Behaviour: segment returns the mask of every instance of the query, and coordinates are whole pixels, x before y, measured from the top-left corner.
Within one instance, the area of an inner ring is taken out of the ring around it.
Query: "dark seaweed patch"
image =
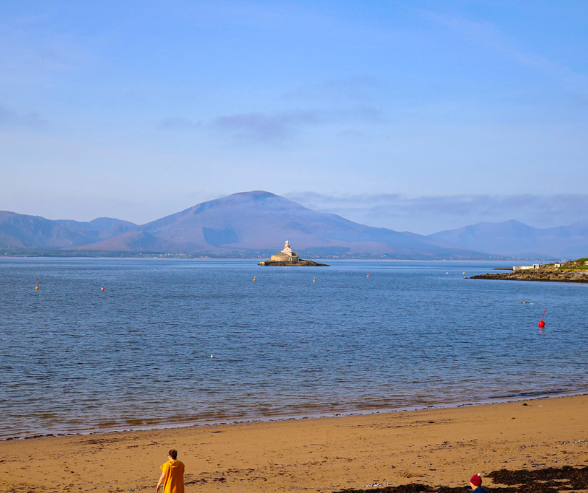
[[[548,468],[537,470],[521,470],[509,471],[504,469],[490,473],[484,477],[492,479],[493,483],[507,486],[489,486],[487,480],[483,486],[493,493],[554,493],[568,491],[588,491],[588,467],[576,468],[567,466],[560,468]],[[429,486],[415,483],[392,487],[388,486],[380,488],[358,489],[344,489],[333,493],[416,493],[420,492],[433,493],[464,493],[472,490],[467,483],[462,487]]]

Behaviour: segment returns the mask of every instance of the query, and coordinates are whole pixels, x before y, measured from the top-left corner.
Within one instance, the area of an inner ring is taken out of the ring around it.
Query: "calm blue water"
[[[323,414],[490,401],[527,396],[556,395],[588,391],[588,285],[553,283],[465,280],[462,271],[472,276],[509,263],[333,261],[325,268],[276,268],[256,266],[255,261],[214,260],[12,259],[0,259],[0,438],[48,434],[153,427],[259,418]],[[542,332],[536,327],[546,306],[546,329]]]

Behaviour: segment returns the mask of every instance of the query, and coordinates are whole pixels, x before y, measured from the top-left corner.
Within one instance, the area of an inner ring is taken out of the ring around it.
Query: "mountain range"
[[[456,229],[433,234],[428,237],[468,249],[484,252],[491,252],[496,255],[504,255],[531,258],[543,258],[548,257],[573,259],[586,256],[588,252],[588,221],[578,222],[568,226],[561,226],[549,228],[535,228],[514,220],[497,223],[488,223],[484,222]]]
[[[515,257],[536,258],[580,257],[588,254],[588,222],[540,230],[515,221],[500,223],[482,223],[426,236],[359,224],[335,215],[314,211],[283,197],[265,191],[253,191],[240,193],[198,204],[188,209],[142,225],[111,218],[99,218],[89,222],[81,222],[70,220],[49,220],[42,217],[18,214],[13,212],[0,212],[0,249],[23,250],[52,250],[73,252],[182,253],[200,255],[264,255],[279,251],[286,238],[300,254],[309,257],[333,256],[418,259],[475,259]]]

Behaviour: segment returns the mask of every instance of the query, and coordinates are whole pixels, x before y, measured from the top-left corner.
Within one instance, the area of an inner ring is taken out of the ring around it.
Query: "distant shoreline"
[[[268,256],[264,254],[239,255],[195,254],[147,253],[119,252],[57,252],[53,251],[43,252],[4,252],[0,248],[0,258],[91,258],[124,259],[174,259],[197,260],[256,260],[261,261]],[[342,256],[328,255],[314,256],[305,254],[306,259],[321,260],[354,261],[358,260],[371,261],[419,261],[442,262],[503,262],[507,261],[515,263],[537,261],[549,261],[549,258],[527,258],[523,259],[501,258],[462,259],[448,258],[430,258],[363,256]]]
[[[501,274],[485,274],[469,277],[466,279],[480,279],[503,280],[513,281],[534,282],[549,282],[572,283],[580,284],[584,283],[588,283],[588,279],[552,279],[530,278],[499,277]]]
[[[584,259],[579,259],[579,261],[571,261],[564,264],[545,264],[530,266],[523,269],[519,268],[508,273],[482,274],[469,277],[468,279],[479,279],[498,280],[521,281],[548,282],[579,283],[588,283],[588,269],[585,268]]]

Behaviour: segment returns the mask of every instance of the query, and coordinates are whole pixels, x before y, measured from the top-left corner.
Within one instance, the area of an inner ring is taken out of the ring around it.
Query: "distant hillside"
[[[479,257],[477,253],[458,248],[447,248],[440,242],[410,233],[402,233],[382,228],[374,228],[349,221],[336,215],[320,213],[306,208],[288,199],[264,191],[243,192],[203,203],[180,212],[141,226],[142,230],[158,238],[175,244],[185,251],[220,253],[239,252],[255,253],[281,249],[282,242],[287,239],[301,252],[358,255],[362,254],[383,255],[404,258],[464,258]]]
[[[107,217],[101,217],[88,222],[82,222],[71,220],[57,220],[55,222],[69,226],[73,228],[79,228],[89,230],[95,230],[105,232],[105,234],[109,234],[113,232],[119,235],[121,232],[137,230],[140,227],[131,222]]]
[[[115,236],[138,227],[132,223],[108,218],[100,218],[88,223],[64,220],[50,220],[37,216],[24,215],[11,212],[0,211],[0,246],[4,247],[29,248],[69,248],[92,243]]]
[[[588,221],[576,223],[569,226],[563,226],[542,229],[529,226],[514,220],[498,223],[481,223],[453,230],[445,231],[429,235],[431,239],[443,241],[451,245],[483,252],[489,252],[499,255],[511,255],[527,257],[538,257],[574,258],[588,255]]]
[[[128,231],[113,238],[83,246],[76,247],[75,250],[104,251],[131,252],[159,252],[178,253],[183,249],[176,244],[158,238],[148,233],[141,231]]]
[[[282,197],[263,191],[236,193],[216,200],[209,201],[141,226],[115,219],[103,218],[86,223],[71,221],[53,221],[10,213],[5,222],[0,215],[0,246],[47,247],[99,251],[194,253],[219,255],[236,253],[249,254],[274,252],[280,249],[287,238],[298,252],[312,256],[337,255],[424,259],[483,258],[488,256],[460,247],[449,246],[442,241],[411,233],[402,233],[383,228],[373,228],[350,221],[336,215],[316,212]],[[39,223],[33,230],[25,226],[31,221]]]
[[[483,223],[425,236],[362,225],[333,214],[325,214],[306,208],[295,202],[268,192],[254,191],[239,193],[198,204],[185,210],[143,225],[112,218],[99,218],[89,222],[81,222],[70,220],[53,220],[10,212],[0,212],[0,248],[39,250],[48,249],[87,252],[167,253],[182,253],[200,255],[268,255],[281,249],[283,243],[287,238],[302,257],[327,257],[332,256],[419,259],[475,259],[505,257],[544,258],[573,258],[586,256],[588,252],[588,221],[571,225],[544,229],[534,228],[516,221],[497,223]]]
[[[376,254],[394,254],[423,257],[466,256],[474,253],[443,247],[440,243],[412,233],[402,233],[382,228],[373,228],[350,221],[336,215],[320,213],[306,208],[295,202],[267,192],[256,191],[235,194],[223,198],[199,204],[189,209],[142,226],[143,230],[163,239],[181,244],[189,244],[204,251],[244,249],[251,250],[263,250],[280,247],[286,238],[300,251],[329,248],[333,251],[356,253],[369,252]]]

